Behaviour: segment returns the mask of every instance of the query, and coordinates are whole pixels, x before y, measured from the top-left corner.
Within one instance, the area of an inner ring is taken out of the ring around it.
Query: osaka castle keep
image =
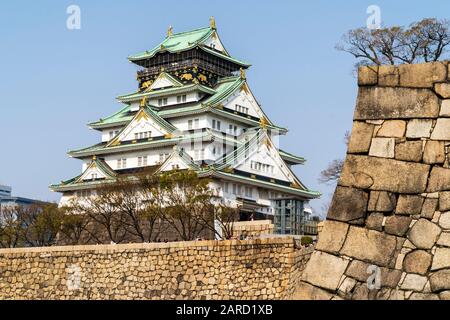
[[[49,187],[54,191],[62,193],[61,206],[74,197],[88,197],[94,195],[96,187],[116,181],[120,175],[132,175],[148,169],[156,174],[164,171],[189,169],[197,172],[200,177],[209,178],[211,187],[220,202],[240,209],[240,220],[259,219],[270,219],[274,221],[276,232],[284,234],[301,234],[302,222],[306,218],[304,208],[308,201],[321,195],[317,192],[311,191],[299,180],[291,169],[293,165],[303,164],[305,159],[277,148],[276,143],[278,136],[287,134],[287,129],[275,125],[260,107],[247,82],[245,70],[249,68],[250,64],[232,57],[225,48],[217,32],[215,21],[211,18],[209,27],[174,34],[170,26],[164,40],[153,49],[128,57],[129,61],[140,67],[137,73],[138,91],[120,96],[116,98],[123,106],[119,111],[98,121],[89,123],[89,127],[101,132],[101,142],[83,149],[69,151],[69,156],[83,161],[81,175]]]

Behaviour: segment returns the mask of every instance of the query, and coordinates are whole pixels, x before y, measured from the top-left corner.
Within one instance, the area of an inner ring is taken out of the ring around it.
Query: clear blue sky
[[[323,199],[311,203],[318,212],[334,189],[316,182],[320,172],[332,160],[345,155],[344,134],[351,126],[357,86],[352,73],[353,58],[334,49],[334,45],[347,30],[365,25],[367,17],[366,10],[369,5],[376,4],[381,8],[382,20],[385,25],[399,24],[403,25],[428,17],[449,18],[450,1],[255,1],[194,1],[89,1],[0,1],[0,39],[1,43],[0,64],[0,138],[0,182],[11,185],[16,195],[46,200],[57,201],[60,195],[48,191],[48,185],[80,174],[81,162],[67,157],[67,150],[97,143],[100,138],[98,133],[87,128],[85,123],[110,114],[119,108],[115,96],[136,90],[135,74],[136,68],[125,59],[128,55],[151,48],[165,36],[168,25],[173,25],[175,32],[206,26],[211,15],[215,16],[221,37],[231,55],[254,64],[247,74],[251,87],[265,110],[275,123],[289,128],[290,132],[281,142],[281,148],[305,157],[309,161],[295,170],[307,186],[323,193]],[[81,7],[81,30],[69,31],[66,27],[66,9],[71,3]]]

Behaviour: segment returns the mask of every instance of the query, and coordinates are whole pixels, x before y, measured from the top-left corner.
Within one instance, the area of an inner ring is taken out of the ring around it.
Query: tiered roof
[[[287,129],[279,127],[272,123],[257,102],[247,83],[243,69],[248,68],[250,64],[231,57],[225,49],[221,51],[210,48],[205,44],[212,38],[219,39],[214,22],[210,27],[174,34],[169,30],[168,36],[157,46],[150,50],[129,57],[130,61],[140,65],[146,60],[151,59],[161,52],[178,53],[197,48],[241,67],[241,74],[227,77],[220,77],[213,87],[206,86],[195,80],[191,83],[182,83],[170,74],[163,71],[153,82],[135,92],[117,97],[124,106],[116,113],[89,124],[91,128],[98,130],[123,127],[117,136],[108,142],[102,142],[86,148],[69,151],[71,157],[83,159],[92,157],[92,161],[81,175],[50,187],[55,191],[60,192],[91,188],[116,181],[118,176],[135,173],[144,169],[112,170],[105,161],[97,156],[161,147],[173,146],[173,152],[163,163],[150,167],[152,172],[159,172],[164,170],[175,161],[181,164],[183,169],[193,169],[202,177],[225,179],[266,187],[308,199],[319,197],[319,193],[307,189],[297,178],[291,170],[290,165],[304,163],[305,159],[281,150],[275,150],[268,131],[278,130],[279,134],[285,134]],[[208,112],[246,124],[251,128],[239,137],[229,137],[218,131],[209,128],[198,131],[177,132],[176,128],[168,120],[172,118]],[[185,152],[177,147],[178,143],[193,141],[217,141],[236,146],[235,150],[211,163],[198,164]],[[280,180],[240,170],[238,166],[247,161],[264,144],[281,165],[280,169],[287,180]],[[166,133],[161,136],[137,140],[122,138],[130,133],[129,128],[134,121],[137,121],[143,117],[150,120]],[[171,106],[160,107],[147,103],[151,99],[172,95],[187,93],[192,91],[201,92],[206,95],[200,101]],[[223,107],[229,98],[243,90],[254,99],[257,117]],[[101,179],[90,180],[86,178],[94,169],[101,173]],[[138,111],[135,106],[137,101],[142,101]],[[158,81],[164,85],[154,85]]]
[[[243,67],[247,68],[251,66],[249,63],[231,57],[226,50],[222,52],[210,48],[205,45],[206,41],[213,36],[218,36],[215,27],[209,27],[197,29],[191,31],[176,33],[168,36],[158,45],[152,49],[128,57],[129,61],[139,64],[140,61],[152,58],[158,53],[166,52],[177,53],[197,48]]]

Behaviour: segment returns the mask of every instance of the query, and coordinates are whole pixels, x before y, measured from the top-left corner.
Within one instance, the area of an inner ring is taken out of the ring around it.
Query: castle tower
[[[114,183],[118,176],[148,169],[158,172],[176,169],[190,169],[212,180],[211,187],[224,204],[240,207],[241,219],[272,218],[279,233],[301,233],[300,226],[304,202],[318,197],[319,193],[307,189],[291,170],[291,166],[304,163],[304,159],[277,148],[273,141],[274,137],[286,134],[287,130],[274,124],[264,112],[249,87],[245,72],[251,65],[232,57],[225,48],[218,34],[215,21],[211,18],[209,27],[175,34],[170,26],[164,40],[152,49],[129,57],[129,61],[142,68],[137,72],[138,91],[116,97],[123,106],[118,112],[88,125],[101,133],[101,142],[86,148],[70,151],[69,156],[82,160],[82,172],[79,176],[49,187],[54,191],[63,193],[62,204],[74,197],[85,197],[95,194],[95,188],[105,183]]]

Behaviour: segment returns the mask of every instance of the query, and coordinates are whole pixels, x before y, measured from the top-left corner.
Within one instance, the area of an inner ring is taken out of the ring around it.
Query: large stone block
[[[442,141],[427,141],[424,149],[423,160],[425,163],[430,164],[434,164],[438,163],[439,164],[444,163],[445,159],[445,149],[444,142]]]
[[[401,138],[405,135],[406,127],[406,121],[402,120],[388,120],[384,121],[381,127],[378,131],[377,133],[377,137],[386,137]]]
[[[337,289],[342,275],[347,267],[349,260],[343,259],[330,254],[318,251],[315,251],[312,255],[302,275],[302,280],[319,287],[333,291]]]
[[[433,88],[435,82],[445,82],[447,75],[447,64],[443,62],[432,62],[434,63],[412,64],[404,64],[399,66],[400,80],[400,86],[404,87],[423,88]]]
[[[391,216],[387,217],[385,224],[385,231],[386,233],[395,235],[399,236],[403,236],[408,230],[412,219],[410,217],[404,216],[400,216],[394,215],[396,216]]]
[[[362,190],[354,188],[350,188],[338,186],[334,194],[331,205],[328,212],[328,219],[341,221],[346,222],[358,223],[362,224],[365,218],[368,199],[368,193]]]
[[[439,226],[444,229],[449,230],[450,228],[450,211],[441,214],[439,220]]]
[[[376,85],[378,81],[378,66],[360,66],[358,70],[358,85],[361,86],[372,85]]]
[[[446,99],[450,98],[450,84],[448,83],[436,83],[434,87],[436,93],[441,97],[445,99]]]
[[[450,268],[450,248],[437,248],[433,258],[432,266],[431,267],[431,271],[433,271],[445,268]]]
[[[365,227],[369,229],[378,230],[376,231],[381,231],[383,230],[383,226],[384,214],[379,212],[375,212],[370,214],[369,214],[367,218],[366,219]]]
[[[450,169],[434,166],[431,171],[427,189],[427,192],[431,193],[441,191],[450,191]]]
[[[421,216],[428,219],[432,219],[435,213],[438,206],[438,199],[434,198],[426,198],[423,204],[421,212]]]
[[[440,116],[449,117],[450,117],[450,99],[446,99],[448,100],[443,100],[441,104]]]
[[[372,156],[384,158],[394,158],[395,152],[395,139],[393,138],[373,138],[369,152],[369,155]]]
[[[393,88],[387,87],[360,87],[354,116],[354,120],[398,119],[419,118],[437,118],[439,114],[439,99],[431,90],[425,89]]]
[[[419,162],[422,160],[422,145],[423,145],[422,141],[418,140],[416,141],[407,141],[399,142],[396,144],[395,151],[395,159],[400,160],[408,161]]]
[[[438,271],[431,275],[430,279],[430,283],[431,289],[433,292],[437,292],[445,290],[450,290],[450,270],[448,269],[446,270],[442,270]]]
[[[388,192],[382,191],[371,191],[368,206],[368,211],[387,212],[393,212],[396,206],[396,198],[394,194]]]
[[[407,126],[406,137],[409,138],[429,138],[431,134],[432,122],[432,120],[424,119],[413,119],[408,122]]]
[[[435,224],[425,219],[419,219],[412,227],[409,232],[408,238],[417,248],[424,249],[431,249],[437,241],[438,237],[442,230]]]
[[[346,237],[349,226],[347,223],[338,222],[336,221],[328,220],[324,222],[324,226],[319,238],[319,240],[316,246],[316,250],[328,252],[333,253],[337,253],[341,249]]]
[[[357,259],[371,262],[381,266],[388,266],[396,249],[396,237],[380,232],[352,226],[349,230],[344,246],[340,253]]]
[[[327,291],[323,290],[302,281],[296,289],[293,295],[293,300],[330,300],[333,296],[329,293]]]
[[[354,121],[352,131],[348,146],[348,153],[367,153],[369,150],[372,138],[374,127],[374,125],[364,122]]]
[[[424,200],[424,198],[420,196],[414,195],[400,195],[397,204],[396,210],[396,214],[417,215],[421,213],[422,207]]]
[[[408,162],[404,162],[391,159],[385,159],[365,156],[351,155],[347,156],[338,185],[344,186],[375,190],[386,191],[397,193],[423,193],[426,187],[429,169],[429,165]]]
[[[373,266],[369,263],[357,260],[353,260],[350,264],[344,274],[366,284],[369,277],[373,275],[373,270],[369,267]],[[392,269],[381,267],[380,270],[380,283],[382,287],[386,287],[395,288],[400,280],[402,272],[399,270]]]
[[[406,290],[419,291],[419,292],[423,290],[427,281],[427,277],[422,276],[415,274],[407,274],[401,286],[401,289]]]
[[[414,273],[424,275],[426,274],[431,264],[432,258],[431,254],[423,250],[414,250],[406,255],[403,261],[403,267],[405,272],[410,273]]]
[[[450,191],[439,192],[439,210],[442,211],[450,211]]]
[[[431,135],[431,139],[434,140],[446,140],[446,141],[450,140],[450,118],[439,118],[435,126]]]

